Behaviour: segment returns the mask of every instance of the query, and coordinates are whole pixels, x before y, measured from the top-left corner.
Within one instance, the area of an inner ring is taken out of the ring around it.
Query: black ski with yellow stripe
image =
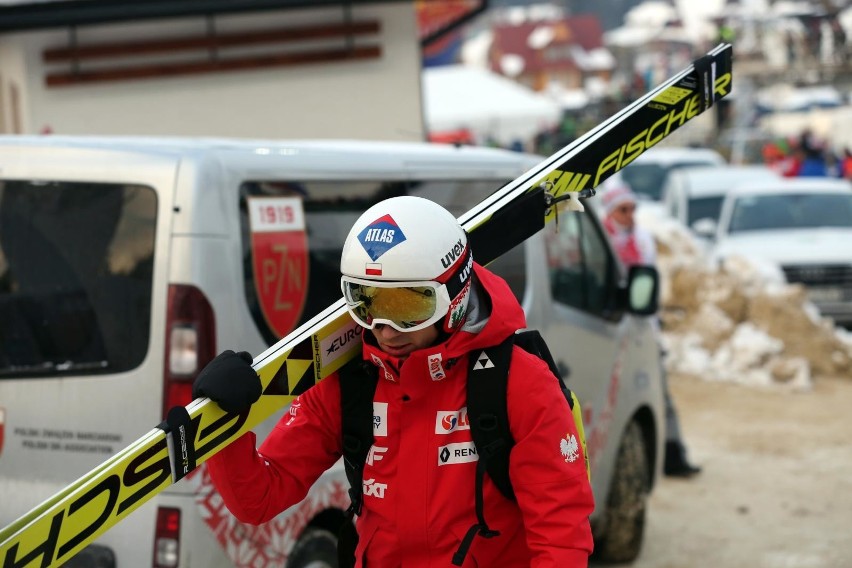
[[[255,358],[253,365],[261,379],[264,394],[248,411],[229,415],[208,399],[197,399],[187,406],[171,410],[165,422],[10,525],[0,530],[0,560],[3,568],[47,567],[60,565],[159,492],[177,481],[233,441],[291,402],[297,396],[339,368],[360,350],[358,335],[341,299]],[[554,218],[561,203],[580,208],[578,198],[594,195],[593,188],[731,91],[732,79],[732,47],[723,43],[677,75],[497,191],[458,219],[469,233],[477,261],[484,265],[530,236]]]

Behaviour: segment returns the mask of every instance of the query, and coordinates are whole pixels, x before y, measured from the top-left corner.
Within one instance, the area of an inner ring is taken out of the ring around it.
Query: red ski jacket
[[[467,530],[477,522],[475,511],[475,474],[477,459],[466,414],[466,378],[469,355],[478,355],[481,348],[495,345],[526,324],[523,311],[505,282],[482,267],[474,265],[480,293],[472,301],[467,324],[443,343],[414,352],[403,362],[380,351],[365,333],[364,359],[379,366],[379,379],[374,399],[374,444],[365,463],[363,509],[357,520],[358,533],[357,566],[375,568],[451,566],[452,558]],[[569,407],[543,361],[515,346],[510,366],[508,385],[508,411],[511,432],[516,442],[511,454],[510,474],[517,502],[505,498],[486,475],[484,482],[484,518],[501,535],[488,539],[477,535],[465,559],[464,567],[504,567],[565,568],[586,567],[593,546],[589,518],[595,504],[581,453],[560,451],[577,434]],[[231,512],[241,521],[259,525],[302,500],[315,480],[342,456],[339,377],[332,375],[300,396],[257,451],[254,433],[248,433],[207,461],[213,481]]]

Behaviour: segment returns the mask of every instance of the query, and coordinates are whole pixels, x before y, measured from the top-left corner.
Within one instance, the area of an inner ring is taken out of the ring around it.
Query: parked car
[[[679,147],[654,147],[639,156],[620,171],[623,179],[642,200],[660,202],[663,198],[663,188],[666,184],[668,177],[673,171],[685,167],[707,165],[722,165],[726,164],[724,157],[717,151],[707,148]]]
[[[663,204],[664,212],[691,230],[699,240],[705,244],[712,240],[717,224],[723,200],[727,192],[738,185],[752,181],[771,181],[781,179],[780,175],[769,168],[761,165],[740,166],[726,165],[696,166],[680,168],[670,173],[663,189]]]
[[[189,403],[193,378],[216,353],[228,348],[257,354],[340,297],[339,268],[341,248],[350,226],[364,210],[385,197],[408,194],[431,198],[458,215],[539,162],[541,157],[495,149],[409,143],[322,141],[315,142],[0,136],[0,529],[9,524],[155,427],[170,407]],[[526,310],[528,325],[542,332],[566,381],[582,400],[596,508],[591,520],[600,558],[630,561],[641,547],[648,495],[661,467],[664,427],[659,352],[652,320],[627,304],[638,281],[623,270],[591,206],[583,213],[561,213],[558,228],[549,226],[490,265],[506,279]],[[343,467],[337,464],[312,487],[306,499],[259,528],[240,524],[225,508],[203,466],[147,502],[77,555],[74,565],[151,567],[306,566],[314,560],[303,545],[299,556],[290,552],[310,534],[314,553],[328,553],[349,502]],[[280,414],[255,429],[260,440],[272,429]]]
[[[810,298],[824,316],[830,317],[843,326],[852,324],[852,184],[844,180],[828,178],[784,178],[774,181],[753,182],[739,186],[728,194],[723,203],[711,257],[718,263],[733,254],[773,261],[779,265],[789,282],[804,284]]]

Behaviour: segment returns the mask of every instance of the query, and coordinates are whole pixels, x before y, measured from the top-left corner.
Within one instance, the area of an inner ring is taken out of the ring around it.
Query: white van
[[[159,424],[168,408],[189,403],[193,377],[216,353],[228,348],[258,353],[339,297],[339,254],[348,229],[361,212],[380,199],[405,193],[431,198],[459,214],[539,161],[538,157],[492,149],[407,143],[311,142],[49,137],[0,137],[0,529]],[[639,553],[647,497],[660,466],[663,424],[659,353],[650,321],[627,310],[628,279],[589,207],[586,213],[569,213],[491,265],[509,281],[528,314],[529,326],[541,329],[568,384],[582,400],[597,508],[592,519],[600,557],[627,560]],[[343,468],[329,470],[302,502],[259,528],[240,524],[228,513],[203,467],[149,501],[79,554],[67,566],[201,567],[238,566],[334,566],[334,533],[349,502]],[[272,428],[277,415],[257,429],[260,438]],[[276,232],[262,231],[264,217],[275,220]]]

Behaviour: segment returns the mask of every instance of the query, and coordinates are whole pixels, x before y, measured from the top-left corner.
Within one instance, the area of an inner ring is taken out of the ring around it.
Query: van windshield
[[[109,373],[131,370],[142,362],[148,347],[155,228],[157,204],[155,190],[142,186],[80,182],[0,180],[0,378]]]
[[[735,202],[728,230],[729,233],[752,231],[827,228],[852,228],[852,195],[844,193],[822,193],[814,190],[806,193],[796,194],[791,193],[777,194],[749,195],[738,198]]]
[[[434,200],[458,217],[508,181],[495,179],[455,179],[403,180],[402,179],[332,181],[259,180],[243,183],[241,187],[241,219],[246,299],[256,325],[268,343],[273,343],[340,298],[340,255],[348,231],[363,211],[383,199],[401,195],[414,195]],[[525,268],[524,247],[519,245],[488,266],[506,279],[520,301],[525,290]],[[258,226],[266,222],[268,227]]]

